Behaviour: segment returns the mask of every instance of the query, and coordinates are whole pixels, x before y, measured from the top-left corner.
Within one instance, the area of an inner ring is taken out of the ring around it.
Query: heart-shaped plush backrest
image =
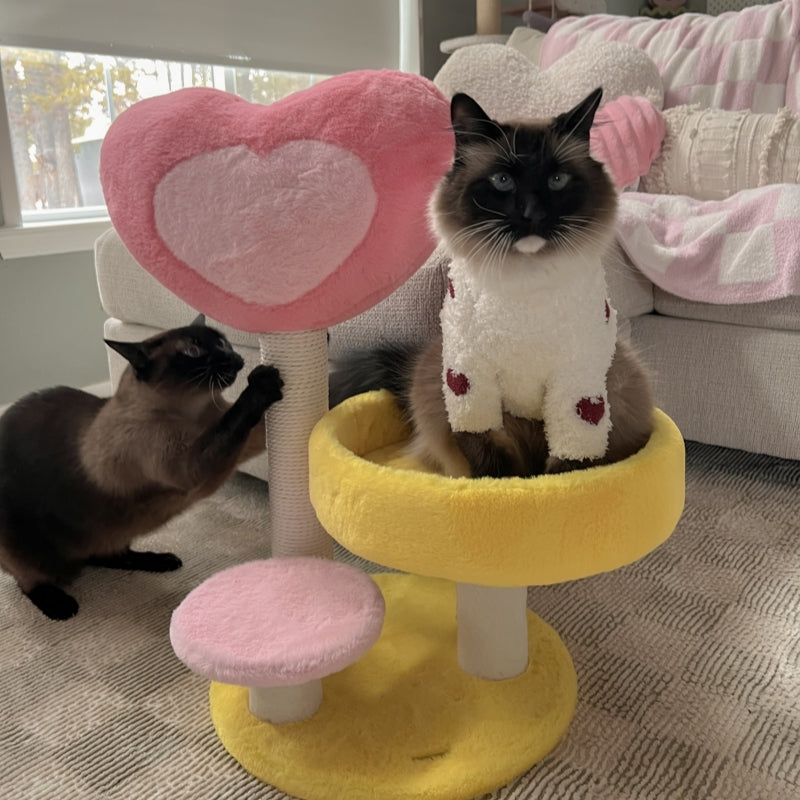
[[[345,320],[376,304],[402,283],[422,264],[435,246],[426,219],[428,197],[452,160],[453,144],[448,101],[431,82],[419,76],[386,70],[353,72],[334,77],[266,107],[214,89],[186,89],[135,104],[114,121],[102,146],[100,174],[111,220],[131,254],[165,286],[195,308],[235,328],[258,332],[314,330]]]

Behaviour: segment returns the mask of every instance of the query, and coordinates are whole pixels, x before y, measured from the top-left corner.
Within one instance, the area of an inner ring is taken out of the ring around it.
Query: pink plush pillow
[[[198,310],[235,328],[257,332],[321,329],[349,318],[374,305],[403,283],[424,261],[435,246],[426,221],[427,199],[452,160],[453,147],[448,100],[424,77],[386,70],[344,73],[268,106],[256,105],[221,91],[202,88],[186,89],[137,103],[116,119],[102,144],[100,174],[111,220],[131,254],[166,287]]]
[[[607,103],[598,110],[590,134],[592,155],[607,166],[617,186],[621,190],[636,183],[637,179],[647,174],[654,160],[660,152],[665,133],[665,123],[662,115],[649,100],[643,97],[622,96]]]

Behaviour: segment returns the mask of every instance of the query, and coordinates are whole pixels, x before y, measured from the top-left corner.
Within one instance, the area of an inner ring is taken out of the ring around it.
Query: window
[[[29,223],[83,217],[105,216],[104,201],[98,175],[99,152],[104,135],[117,115],[139,100],[190,86],[208,86],[233,92],[252,102],[270,103],[320,80],[325,76],[116,57],[16,48],[0,48],[0,52],[13,160],[22,222]]]
[[[294,0],[229,0],[224,4],[200,0],[190,6],[177,0],[141,0],[136,4],[110,4],[105,0],[85,0],[77,6],[67,0],[37,0],[36,4],[0,0],[0,208],[0,258],[88,249],[109,223],[97,174],[100,144],[114,117],[137,100],[188,86],[211,86],[235,93],[252,102],[268,103],[335,73],[358,68],[419,68],[419,0],[331,0],[321,3],[299,4]]]

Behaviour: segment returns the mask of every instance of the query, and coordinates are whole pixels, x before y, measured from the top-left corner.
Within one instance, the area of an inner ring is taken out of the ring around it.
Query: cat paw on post
[[[267,407],[282,399],[282,389],[284,383],[277,368],[272,365],[258,365],[248,374],[248,385],[254,389],[262,398]]]

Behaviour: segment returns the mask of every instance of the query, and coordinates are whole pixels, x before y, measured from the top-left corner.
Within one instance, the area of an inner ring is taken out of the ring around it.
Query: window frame
[[[0,256],[1,260],[92,250],[96,238],[111,225],[108,215],[87,217],[55,221],[23,223],[12,150],[10,127],[5,98],[5,91],[0,72],[0,210],[2,214],[2,225],[0,229]]]
[[[12,143],[3,82],[0,72],[0,260],[93,250],[95,239],[112,225],[107,214],[48,221],[23,221],[12,150]],[[397,0],[399,32],[398,70],[420,73],[421,13],[421,0]],[[4,41],[0,35],[0,43],[15,47],[15,41]],[[69,43],[65,43],[63,49],[70,50]],[[153,57],[145,51],[142,57]],[[318,72],[309,66],[308,72]],[[273,69],[282,70],[276,64]],[[267,70],[271,67],[259,65]]]

